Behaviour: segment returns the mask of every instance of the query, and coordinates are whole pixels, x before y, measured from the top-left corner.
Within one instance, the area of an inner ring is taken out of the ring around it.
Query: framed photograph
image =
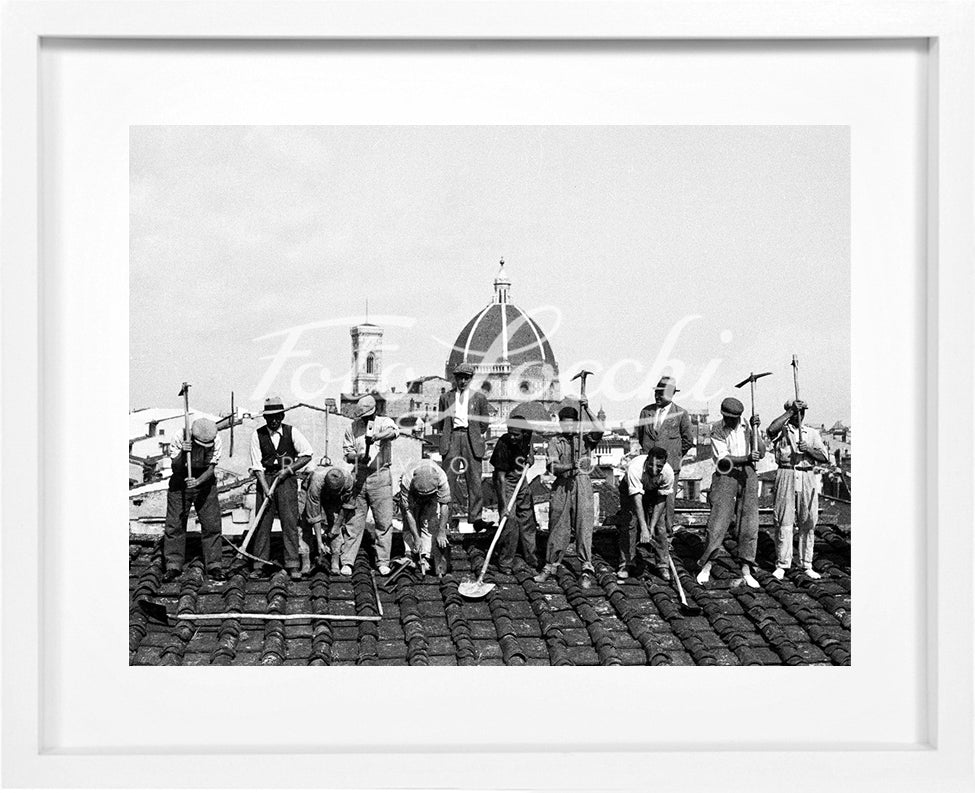
[[[14,787],[232,787],[748,790],[973,790],[972,501],[973,8],[971,2],[893,3],[455,2],[136,3],[23,1],[3,5],[3,785]]]

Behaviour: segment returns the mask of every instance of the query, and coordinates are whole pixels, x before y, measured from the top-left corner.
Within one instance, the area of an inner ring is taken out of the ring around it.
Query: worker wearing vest
[[[255,556],[265,559],[269,558],[271,529],[275,516],[280,520],[284,549],[284,565],[293,579],[301,579],[298,522],[299,513],[297,472],[310,462],[313,453],[311,445],[295,427],[283,423],[285,412],[281,397],[268,397],[262,414],[267,424],[255,432],[251,440],[251,468],[257,481],[258,506],[266,498],[272,483],[277,482],[267,507],[254,533],[253,550]],[[256,578],[262,576],[264,565],[255,561],[250,577]]]

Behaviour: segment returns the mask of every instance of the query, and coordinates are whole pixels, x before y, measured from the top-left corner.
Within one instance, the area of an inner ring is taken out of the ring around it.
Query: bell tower
[[[352,347],[352,395],[357,396],[380,390],[382,370],[382,350],[383,328],[369,323],[364,323],[350,328]]]

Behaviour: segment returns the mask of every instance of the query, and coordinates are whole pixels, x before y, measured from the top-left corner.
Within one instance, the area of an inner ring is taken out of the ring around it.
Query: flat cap
[[[217,433],[217,427],[214,421],[210,419],[202,417],[195,419],[191,427],[191,438],[201,446],[209,447],[214,444]]]
[[[474,369],[473,365],[465,361],[454,367],[453,372],[454,375],[466,375],[473,378],[474,373]]]
[[[337,467],[332,467],[325,474],[323,485],[324,489],[331,493],[340,493],[348,483],[348,478],[346,472]]]
[[[412,487],[418,495],[429,495],[433,493],[437,490],[439,482],[436,464],[429,460],[424,460],[419,463],[414,470],[413,474]]]
[[[375,412],[377,407],[375,398],[370,395],[364,396],[358,401],[353,410],[353,417],[359,419],[369,415]]]
[[[723,415],[734,417],[740,417],[744,411],[744,407],[741,401],[734,397],[727,397],[721,402],[720,410]]]

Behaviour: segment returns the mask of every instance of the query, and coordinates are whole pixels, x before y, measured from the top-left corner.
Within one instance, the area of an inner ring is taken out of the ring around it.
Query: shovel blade
[[[689,604],[681,604],[680,611],[682,615],[691,617],[698,616],[702,614],[702,609],[697,606],[693,606]]]
[[[475,599],[483,598],[495,587],[495,583],[490,583],[474,581],[464,581],[459,584],[458,589],[460,595],[466,598]]]
[[[138,602],[140,609],[148,618],[167,625],[170,621],[168,612],[165,605],[141,598]]]

